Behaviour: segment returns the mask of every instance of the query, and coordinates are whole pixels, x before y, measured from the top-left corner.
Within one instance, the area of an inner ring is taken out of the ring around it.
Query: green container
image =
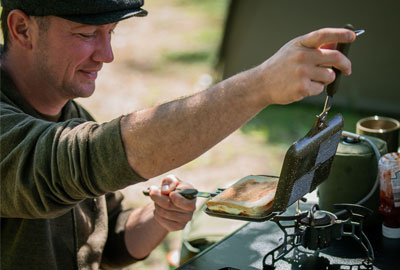
[[[329,177],[323,183],[318,186],[319,205],[321,209],[335,213],[337,211],[332,205],[336,203],[356,203],[365,197],[370,191],[375,183],[378,172],[378,162],[375,156],[373,149],[368,142],[352,142],[344,137],[341,137],[338,147],[331,169]],[[365,226],[380,226],[380,219],[378,211],[379,203],[379,187],[371,198],[362,205],[369,208],[374,212],[372,216],[368,217],[365,222]],[[381,155],[387,153],[387,149],[386,142],[380,139],[374,137],[366,136],[376,145]]]

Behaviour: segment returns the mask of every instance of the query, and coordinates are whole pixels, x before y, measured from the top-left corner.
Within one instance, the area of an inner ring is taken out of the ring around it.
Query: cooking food
[[[278,182],[279,179],[265,176],[248,176],[243,178],[207,202],[206,204],[209,210],[216,212],[247,216],[261,216],[269,210],[272,206]]]

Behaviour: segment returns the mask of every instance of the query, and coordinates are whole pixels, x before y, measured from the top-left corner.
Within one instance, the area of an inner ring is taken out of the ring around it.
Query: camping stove
[[[274,269],[277,261],[283,259],[288,253],[294,249],[294,261],[302,256],[318,256],[320,250],[328,248],[334,240],[341,240],[343,236],[348,236],[354,239],[365,253],[365,258],[360,265],[356,269],[373,269],[374,253],[370,242],[363,231],[363,221],[366,216],[372,214],[372,210],[362,206],[353,204],[335,204],[335,208],[339,210],[344,210],[346,217],[342,220],[332,213],[325,211],[319,209],[318,205],[313,205],[309,211],[299,212],[293,216],[275,216],[272,220],[277,224],[284,234],[283,240],[281,244],[266,254],[263,259],[263,269]],[[348,269],[346,268],[337,268],[340,269]],[[293,261],[299,264],[299,262]]]

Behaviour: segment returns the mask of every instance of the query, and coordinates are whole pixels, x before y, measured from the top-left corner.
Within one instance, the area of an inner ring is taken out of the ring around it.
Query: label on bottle
[[[379,211],[383,218],[382,234],[386,237],[393,238],[400,238],[400,153],[390,153],[381,157],[379,164],[380,192],[380,200]]]
[[[392,189],[393,190],[394,204],[395,207],[400,207],[400,170],[398,170],[394,176],[396,176],[395,177],[391,179]]]

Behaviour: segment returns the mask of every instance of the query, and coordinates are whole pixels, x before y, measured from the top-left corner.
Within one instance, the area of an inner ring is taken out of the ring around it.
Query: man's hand
[[[134,258],[141,259],[147,256],[155,248],[159,245],[169,232],[183,229],[192,216],[195,209],[195,200],[189,200],[181,196],[178,192],[173,192],[177,188],[183,189],[190,188],[194,188],[190,185],[182,182],[172,175],[162,179],[161,189],[153,185],[150,189],[150,196],[154,203],[150,203],[143,207],[133,210],[129,216],[125,227],[126,229],[124,237],[126,246],[129,252]]]
[[[170,175],[163,179],[161,186],[161,188],[154,186],[150,187],[150,196],[155,205],[154,213],[154,217],[157,222],[168,231],[174,231],[183,229],[187,223],[191,220],[194,211],[196,207],[196,200],[189,200],[180,195],[178,192],[174,191],[176,188],[183,189],[194,188],[189,184],[181,182],[177,177]]]
[[[342,28],[325,28],[310,33],[292,40],[283,46],[279,51],[253,71],[260,72],[261,80],[260,86],[265,89],[266,99],[269,104],[286,104],[303,99],[305,97],[321,93],[326,85],[334,81],[335,77],[335,72],[329,67],[334,67],[342,71],[343,75],[351,75],[351,62],[342,54],[338,51],[333,49],[337,43],[346,43],[353,42],[356,37],[355,32]]]

